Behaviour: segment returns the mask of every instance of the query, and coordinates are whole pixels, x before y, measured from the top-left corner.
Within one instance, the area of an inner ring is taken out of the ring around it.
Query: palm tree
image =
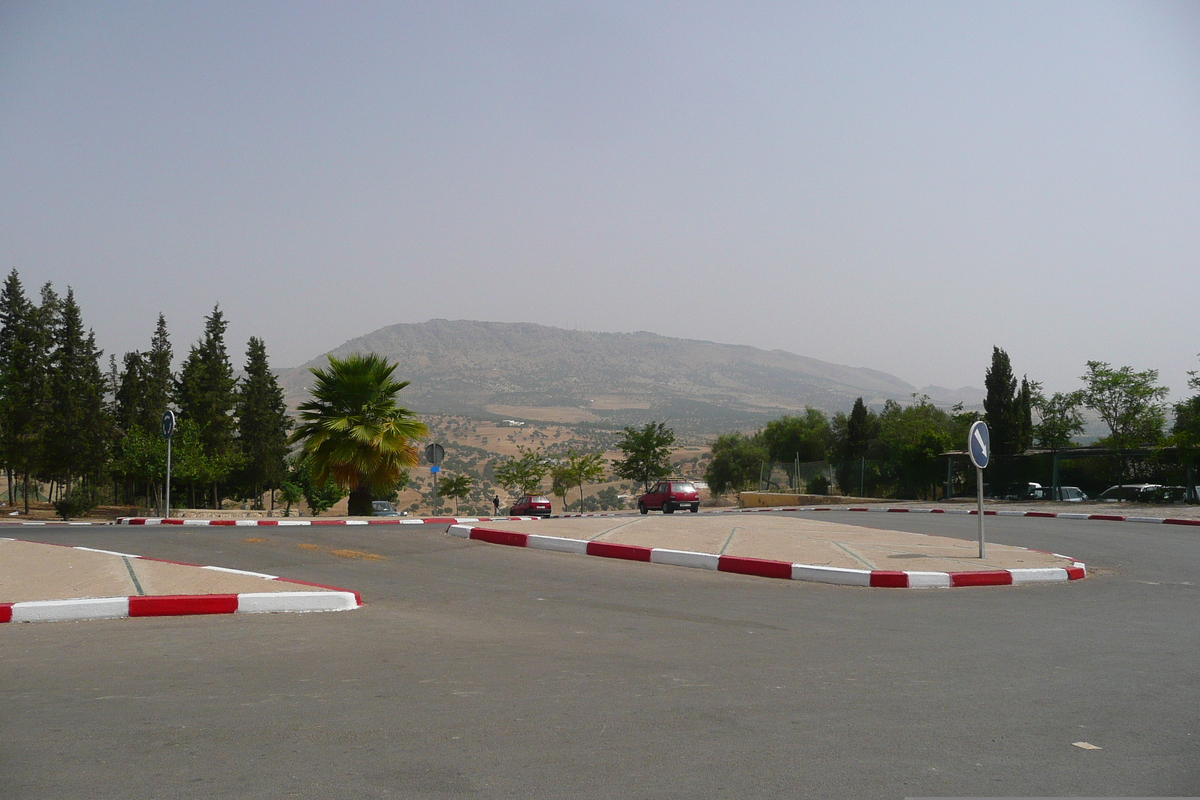
[[[313,399],[298,406],[300,422],[291,438],[291,443],[302,442],[316,481],[331,479],[349,492],[349,514],[353,516],[371,515],[372,491],[386,492],[395,488],[402,472],[418,463],[418,455],[412,440],[425,436],[428,430],[412,412],[397,405],[396,394],[410,383],[392,379],[396,365],[375,354],[354,354],[342,359],[330,356],[328,368],[310,368],[317,381],[311,391]]]

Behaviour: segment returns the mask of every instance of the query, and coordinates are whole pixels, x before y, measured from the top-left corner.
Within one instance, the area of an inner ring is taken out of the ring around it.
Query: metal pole
[[[985,555],[984,513],[983,500],[983,470],[977,467],[977,483],[979,542],[979,558],[983,559]]]
[[[171,508],[170,501],[171,467],[171,438],[167,437],[166,481],[164,495],[165,514],[163,514],[164,518],[169,517]]]

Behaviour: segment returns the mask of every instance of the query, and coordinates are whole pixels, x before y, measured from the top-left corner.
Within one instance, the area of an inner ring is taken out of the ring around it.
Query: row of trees
[[[1085,431],[1083,410],[1090,410],[1109,432],[1093,444],[1116,452],[1114,482],[1124,482],[1129,476],[1129,452],[1137,450],[1155,450],[1158,462],[1169,460],[1186,467],[1195,463],[1200,439],[1200,378],[1195,371],[1189,373],[1188,389],[1197,393],[1170,408],[1166,401],[1170,391],[1159,383],[1158,370],[1137,371],[1128,366],[1114,367],[1108,362],[1088,361],[1080,390],[1045,395],[1040,384],[1023,379],[1017,391],[1008,353],[996,346],[987,375],[986,417],[991,431],[994,454],[1001,457],[1001,481],[1010,482],[1012,470],[1006,467],[1002,457],[1019,455],[1032,447],[1058,452],[1076,447],[1075,438]],[[1168,412],[1174,410],[1173,425],[1168,429]],[[1033,425],[1031,410],[1040,420]]]
[[[1128,474],[1126,454],[1134,449],[1172,447],[1176,464],[1193,464],[1200,453],[1200,374],[1190,373],[1189,388],[1197,394],[1175,405],[1174,426],[1167,432],[1167,389],[1159,385],[1157,370],[1136,371],[1129,367],[1115,368],[1105,362],[1089,361],[1079,390],[1046,395],[1038,382],[1015,378],[1008,353],[997,347],[985,376],[987,391],[983,415],[956,407],[946,410],[934,406],[927,397],[914,396],[914,403],[904,405],[888,400],[880,412],[871,411],[859,397],[848,414],[839,412],[830,417],[810,407],[801,415],[781,417],[753,434],[735,432],[718,436],[712,446],[712,459],[704,476],[715,494],[758,487],[766,464],[779,463],[792,478],[796,464],[821,461],[832,462],[841,492],[879,496],[934,497],[945,480],[946,463],[939,455],[963,448],[970,425],[980,417],[988,421],[995,464],[989,475],[994,493],[1000,493],[1020,476],[1021,466],[1012,458],[1037,447],[1056,452],[1077,446],[1075,440],[1084,430],[1084,409],[1091,410],[1110,432],[1095,443],[1118,453],[1118,467],[1112,482],[1122,482]],[[819,479],[809,486],[824,489]]]
[[[265,489],[277,487],[285,475],[289,425],[282,392],[270,370],[262,339],[249,339],[243,378],[236,379],[225,346],[226,321],[218,306],[206,319],[202,339],[192,346],[177,375],[172,369],[173,353],[165,319],[160,313],[148,351],[125,353],[120,365],[112,356],[106,373],[93,331],[86,330],[72,289],[61,298],[50,283],[43,286],[37,304],[27,297],[17,272],[11,271],[0,290],[0,460],[8,478],[9,504],[15,504],[18,488],[27,514],[31,487],[49,482],[52,496],[65,512],[80,513],[107,496],[126,503],[141,497],[152,503],[159,495],[165,467],[165,444],[159,432],[161,415],[174,405],[180,420],[173,446],[173,478],[192,493],[192,502],[218,505],[224,495],[258,499]]]
[[[582,453],[570,448],[563,458],[553,459],[543,454],[540,449],[528,450],[519,447],[519,455],[507,459],[495,467],[494,474],[497,483],[511,491],[523,493],[536,493],[547,476],[551,478],[552,493],[562,498],[565,507],[568,492],[578,488],[580,508],[584,507],[584,485],[604,480],[606,470],[605,459],[600,452]],[[647,490],[650,483],[671,473],[671,450],[676,441],[674,431],[661,422],[653,421],[641,427],[626,427],[615,448],[623,454],[621,458],[610,460],[613,477],[639,483]]]

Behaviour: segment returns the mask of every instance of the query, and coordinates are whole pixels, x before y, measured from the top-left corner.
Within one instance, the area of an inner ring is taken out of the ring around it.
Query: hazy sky
[[[0,5],[0,268],[17,269],[31,294],[46,280],[73,288],[100,343],[110,353],[147,348],[157,313],[165,311],[178,355],[199,336],[203,318],[218,301],[230,320],[229,347],[240,367],[249,335],[264,337],[276,367],[293,366],[384,325],[435,318],[516,321],[601,331],[635,331],[750,345],[890,372],[916,385],[981,386],[993,344],[1008,350],[1016,370],[1055,389],[1075,389],[1088,359],[1154,369],[1178,395],[1200,354],[1200,4],[1143,2],[663,3],[645,2],[67,3],[6,1]]]

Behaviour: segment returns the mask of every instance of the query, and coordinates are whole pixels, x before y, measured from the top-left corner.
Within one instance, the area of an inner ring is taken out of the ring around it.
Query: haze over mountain
[[[938,390],[945,398],[917,388],[895,376],[876,370],[838,365],[783,351],[667,337],[648,332],[614,333],[575,331],[533,324],[434,319],[424,323],[391,325],[347,342],[326,355],[344,356],[356,352],[375,352],[398,364],[397,376],[412,383],[402,394],[404,404],[420,413],[455,414],[485,419],[499,417],[622,426],[653,420],[668,421],[681,432],[708,433],[759,424],[809,405],[830,412],[847,411],[860,395],[868,405],[880,406],[887,399],[909,401],[914,393],[928,393],[938,402],[957,402],[974,390]],[[326,364],[325,355],[280,375],[291,405],[304,399],[311,377],[307,368]]]

